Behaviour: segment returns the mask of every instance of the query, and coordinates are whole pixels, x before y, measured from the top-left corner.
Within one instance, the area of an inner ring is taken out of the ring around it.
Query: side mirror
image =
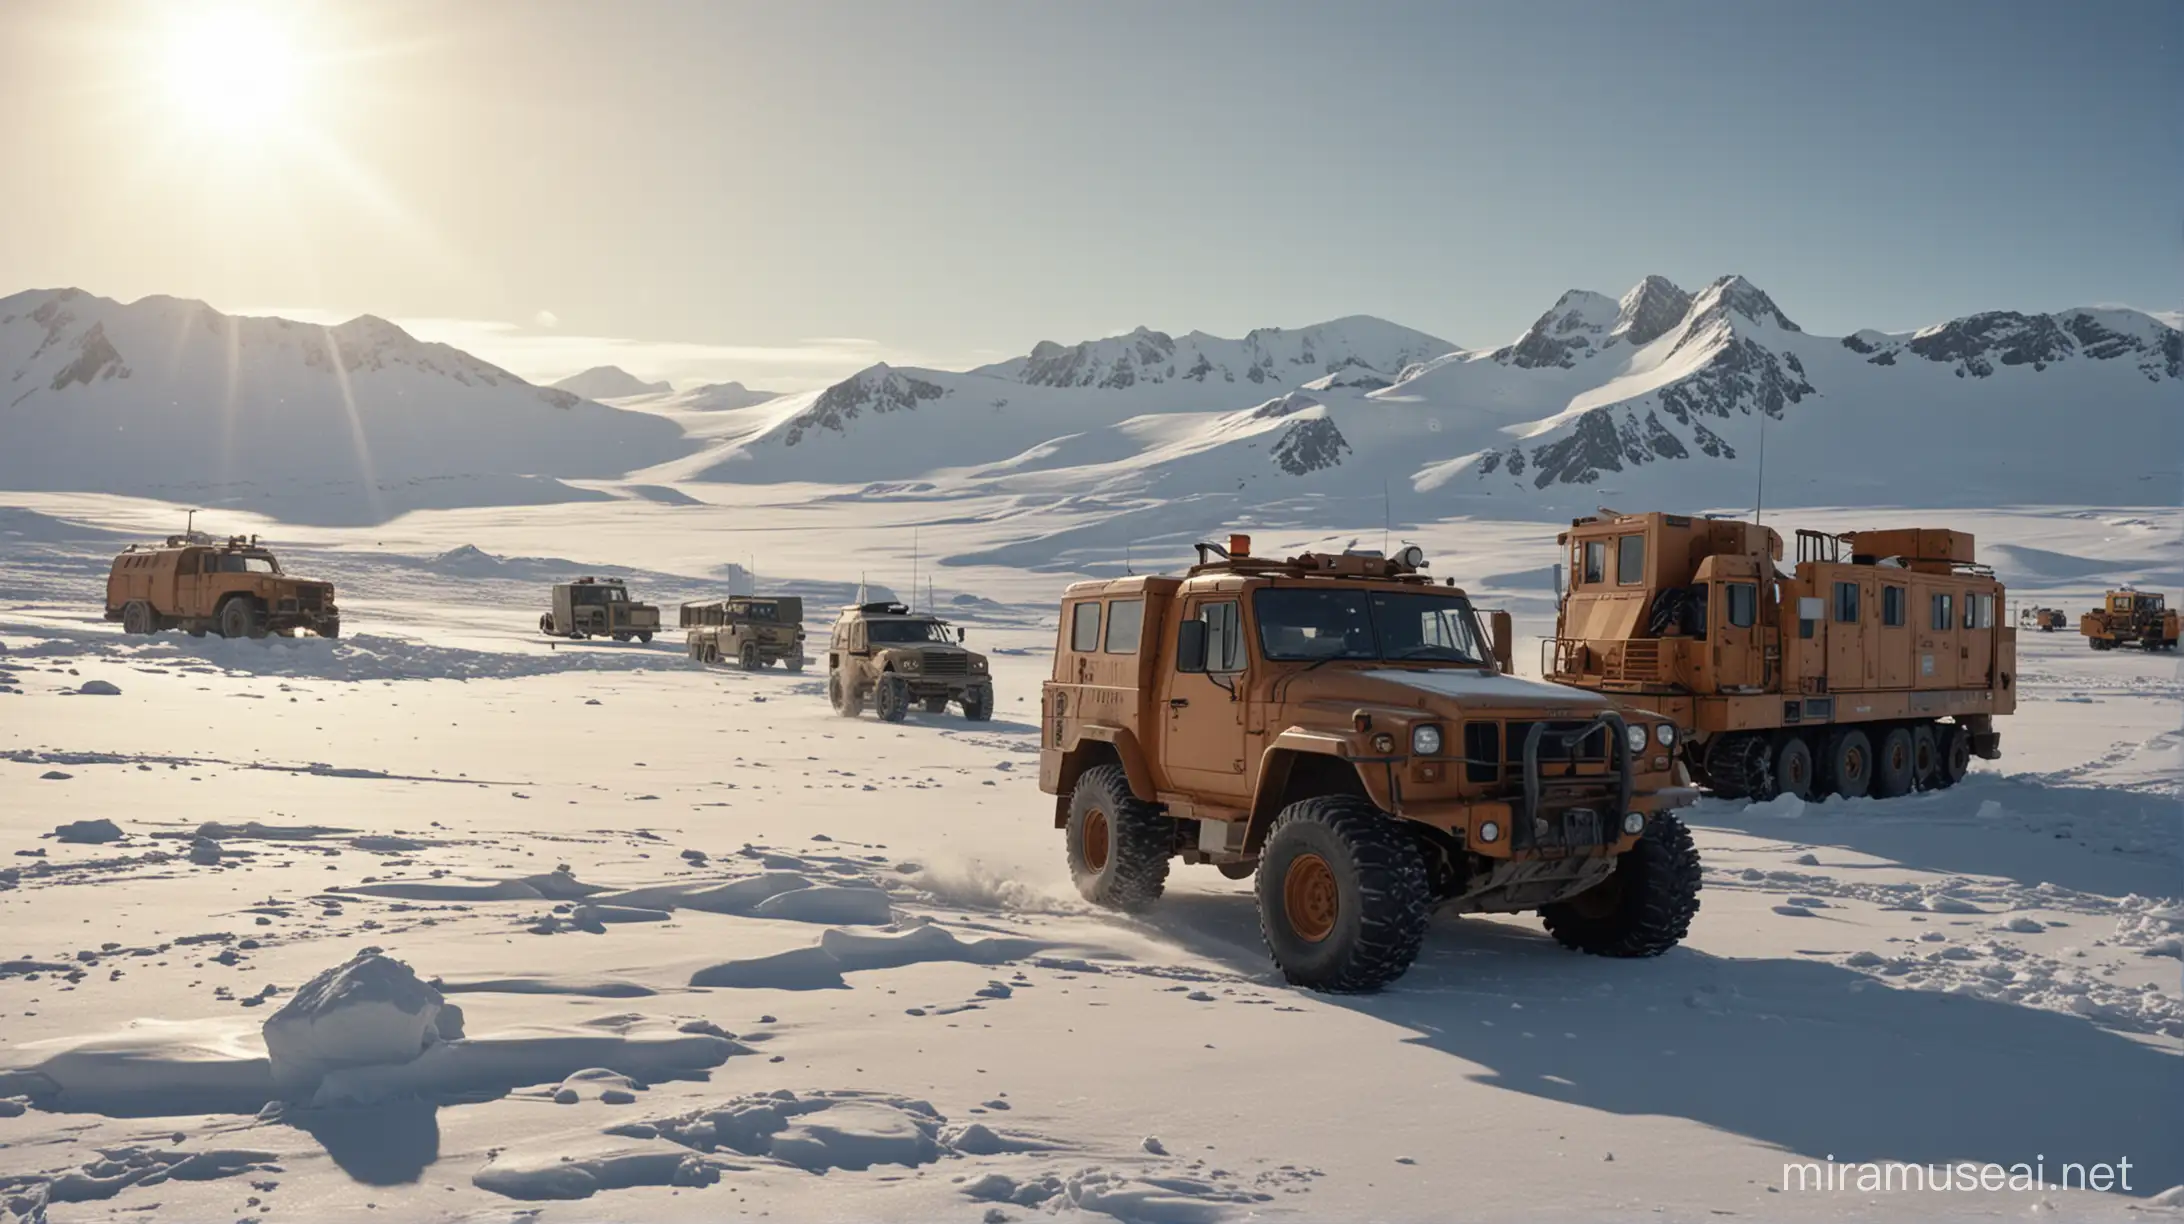
[[[1176,669],[1180,672],[1204,672],[1206,668],[1206,626],[1205,621],[1193,618],[1179,624],[1176,655]]]
[[[967,629],[959,626],[956,630],[956,638],[959,644],[967,639]]]
[[[1513,627],[1511,614],[1503,609],[1489,612],[1489,618],[1492,654],[1499,671],[1505,674],[1513,674]]]

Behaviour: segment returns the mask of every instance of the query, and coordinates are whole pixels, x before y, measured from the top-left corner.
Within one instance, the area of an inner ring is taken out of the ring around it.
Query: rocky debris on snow
[[[72,844],[102,844],[122,840],[126,835],[112,820],[104,818],[96,818],[66,824],[56,827],[52,836],[62,842]],[[64,779],[69,775],[61,774]]]
[[[84,695],[121,695],[121,689],[116,685],[108,681],[100,680],[89,680],[78,687],[77,692]]]
[[[313,976],[264,1024],[263,1033],[275,1084],[290,1095],[310,1093],[330,1071],[346,1068],[408,1063],[443,1038],[435,1022],[445,1002],[439,990],[419,979],[406,963],[383,955],[378,948],[365,948],[346,962]]]
[[[190,862],[200,865],[218,865],[222,860],[222,848],[219,842],[209,838],[199,837],[192,842],[189,853]]]

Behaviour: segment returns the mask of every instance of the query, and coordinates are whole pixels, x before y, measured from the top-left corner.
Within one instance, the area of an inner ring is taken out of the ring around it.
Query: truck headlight
[[[1647,737],[1647,732],[1644,724],[1634,724],[1626,727],[1626,739],[1629,750],[1634,754],[1642,753],[1646,749]]]
[[[1430,756],[1439,754],[1443,746],[1441,730],[1435,725],[1421,725],[1414,728],[1411,737],[1411,748],[1414,755]]]
[[[1498,823],[1490,820],[1481,823],[1478,827],[1478,833],[1480,840],[1484,843],[1491,843],[1498,840],[1501,832]]]
[[[1664,748],[1672,747],[1676,739],[1676,730],[1673,724],[1664,722],[1655,727],[1655,738],[1658,744]]]
[[[1626,834],[1638,834],[1644,829],[1645,817],[1642,812],[1633,811],[1626,814],[1623,819],[1623,829]]]
[[[977,673],[982,673],[986,671],[988,665],[986,660],[982,658],[974,658],[970,664],[970,670]]]

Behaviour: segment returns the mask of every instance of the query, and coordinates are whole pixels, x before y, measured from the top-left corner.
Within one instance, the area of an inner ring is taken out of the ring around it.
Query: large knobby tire
[[[1917,785],[1915,738],[1911,729],[1905,725],[1890,728],[1882,735],[1875,757],[1871,794],[1879,798],[1897,797],[1911,792]]]
[[[653,640],[654,632],[647,630],[645,631],[639,631],[636,635],[639,642],[644,644],[648,644]]]
[[[1940,786],[1941,760],[1940,739],[1935,724],[1928,722],[1913,727],[1914,761],[1913,769],[1916,785],[1919,789],[1933,789]]]
[[[741,668],[746,671],[755,671],[763,669],[764,663],[757,644],[748,641],[739,650],[738,661]]]
[[[325,621],[319,631],[319,635],[327,639],[339,639],[341,632],[341,626],[338,618]]]
[[[1940,740],[1939,771],[1934,784],[1938,788],[1947,788],[1961,782],[1969,771],[1971,759],[1970,732],[1962,726],[1951,726],[1937,731]]]
[[[123,607],[122,620],[123,633],[133,635],[149,635],[155,631],[153,615],[149,605],[141,601],[131,601]]]
[[[1774,749],[1772,764],[1773,793],[1765,797],[1771,798],[1777,795],[1791,795],[1801,800],[1811,800],[1814,796],[1816,776],[1815,762],[1810,744],[1799,733],[1789,732],[1784,734]]]
[[[1637,844],[1619,857],[1614,872],[1606,881],[1575,897],[1543,907],[1540,912],[1547,931],[1563,946],[1590,954],[1620,957],[1647,957],[1661,954],[1683,940],[1698,909],[1702,875],[1700,860],[1688,828],[1675,815],[1654,814]]]
[[[863,697],[839,670],[828,673],[827,689],[830,703],[837,714],[846,718],[856,718],[863,712]]]
[[[221,607],[218,617],[218,629],[222,637],[232,639],[262,635],[262,631],[257,630],[255,614],[248,598],[233,598]]]
[[[1833,794],[1846,798],[1861,798],[1868,794],[1874,779],[1874,756],[1870,739],[1863,731],[1855,728],[1839,728],[1826,739],[1822,764],[1825,785]]]
[[[993,712],[994,697],[991,685],[974,685],[964,691],[961,700],[964,717],[971,722],[985,722],[990,720]]]
[[[800,673],[805,670],[806,662],[801,655],[787,658],[784,664],[789,673]]]
[[[1333,993],[1370,992],[1401,976],[1415,960],[1428,923],[1431,899],[1430,878],[1416,842],[1395,820],[1361,797],[1318,796],[1291,803],[1277,816],[1262,850],[1256,881],[1262,936],[1285,978],[1293,984]]]
[[[899,724],[906,718],[911,702],[908,684],[901,677],[893,674],[883,674],[875,690],[875,712],[882,721]]]
[[[1155,804],[1134,797],[1121,765],[1098,765],[1084,771],[1073,789],[1065,835],[1070,872],[1082,896],[1096,904],[1126,911],[1142,910],[1158,899],[1163,890],[1175,841],[1175,822]]]

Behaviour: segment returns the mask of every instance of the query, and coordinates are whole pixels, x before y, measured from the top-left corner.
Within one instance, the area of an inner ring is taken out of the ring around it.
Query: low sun
[[[181,118],[234,135],[261,133],[283,122],[297,101],[301,78],[298,52],[290,30],[273,9],[238,6],[192,5],[179,16],[167,34],[162,73],[167,98]]]

